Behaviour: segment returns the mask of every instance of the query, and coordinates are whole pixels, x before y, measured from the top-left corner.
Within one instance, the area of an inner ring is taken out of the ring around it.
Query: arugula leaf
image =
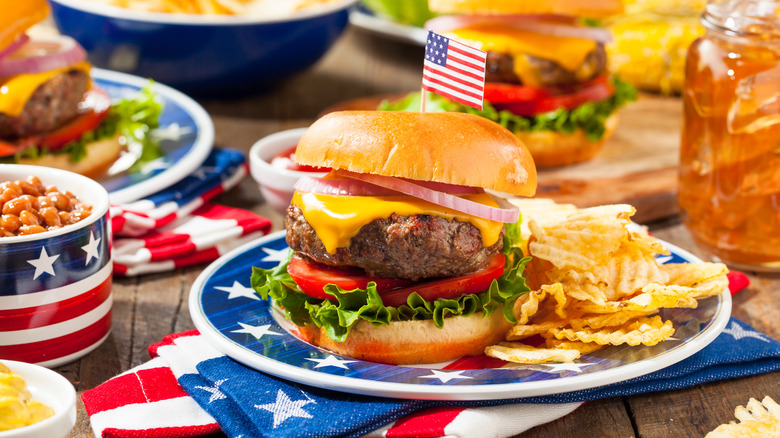
[[[315,299],[301,292],[286,270],[293,252],[289,251],[287,259],[272,269],[253,268],[251,286],[265,301],[270,297],[285,311],[286,317],[299,326],[312,324],[325,329],[327,335],[336,342],[344,342],[351,328],[360,320],[364,320],[376,326],[387,325],[392,321],[426,320],[431,318],[437,327],[443,327],[448,316],[469,316],[482,311],[485,318],[500,307],[507,321],[516,322],[512,309],[517,298],[530,291],[521,274],[531,257],[524,257],[520,245],[522,241],[519,223],[506,225],[502,250],[507,258],[504,272],[498,279],[494,280],[486,291],[462,296],[456,299],[439,298],[430,303],[415,292],[408,297],[406,304],[398,307],[384,306],[374,283],[369,283],[366,289],[344,290],[333,284],[327,285],[323,291],[335,297],[336,301]]]
[[[485,117],[498,123],[513,132],[524,132],[553,131],[567,133],[571,133],[578,129],[582,129],[589,140],[596,141],[602,138],[606,130],[605,122],[608,117],[619,108],[629,102],[637,99],[637,90],[629,84],[613,76],[612,81],[615,92],[612,96],[604,100],[585,103],[571,110],[563,108],[529,117],[518,116],[506,110],[498,111],[488,101],[484,102],[483,110],[479,110],[463,104],[458,103],[429,92],[426,104],[426,112],[462,112]],[[385,101],[379,104],[378,110],[407,111],[419,111],[421,100],[421,92],[414,92],[395,102]]]

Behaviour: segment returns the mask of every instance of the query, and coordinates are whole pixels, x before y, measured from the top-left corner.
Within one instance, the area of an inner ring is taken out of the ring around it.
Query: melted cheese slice
[[[351,238],[355,236],[363,226],[374,220],[387,218],[394,213],[404,216],[425,214],[437,216],[447,219],[470,223],[480,230],[483,246],[489,246],[498,242],[503,223],[480,218],[450,209],[409,196],[341,196],[323,195],[304,192],[295,192],[291,203],[300,208],[304,217],[315,231],[329,253],[334,254],[338,248],[348,246]],[[489,194],[464,195],[462,198],[493,207],[499,207]]]
[[[515,59],[515,72],[522,81],[530,85],[538,83],[533,70],[527,64],[520,55],[531,55],[535,57],[554,61],[565,69],[573,72],[582,65],[585,59],[596,47],[595,41],[569,37],[554,36],[532,32],[505,25],[492,23],[482,23],[449,32],[453,37],[462,43],[484,50],[512,55]]]
[[[90,68],[90,64],[86,62],[82,62],[73,66],[39,73],[27,74],[21,74],[0,79],[0,112],[12,116],[18,116],[22,113],[27,102],[38,87],[60,73],[75,70],[80,70],[89,75]]]

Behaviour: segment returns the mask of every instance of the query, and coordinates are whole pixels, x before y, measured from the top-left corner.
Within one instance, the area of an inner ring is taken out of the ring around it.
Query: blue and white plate
[[[377,34],[384,37],[411,44],[421,46],[425,46],[427,39],[428,31],[420,27],[400,23],[375,15],[374,13],[362,6],[357,6],[350,12],[349,19],[350,24],[363,30]]]
[[[154,83],[153,90],[164,100],[164,110],[160,117],[160,128],[156,133],[161,139],[162,157],[149,163],[139,171],[127,172],[121,163],[109,170],[108,174],[98,181],[108,190],[112,203],[124,203],[134,201],[155,193],[176,183],[197,169],[203,162],[213,147],[214,131],[212,120],[204,109],[195,101],[181,92],[159,83]],[[128,74],[94,68],[91,74],[97,86],[108,93],[112,100],[133,94],[148,85],[149,80]]]
[[[697,309],[664,309],[660,314],[666,319],[672,320],[676,331],[673,337],[652,347],[612,346],[584,356],[571,364],[511,365],[501,368],[447,369],[445,364],[422,366],[393,366],[340,357],[300,340],[290,333],[290,324],[276,307],[256,296],[250,286],[252,267],[272,268],[285,257],[288,248],[283,230],[236,249],[211,264],[196,280],[190,294],[190,312],[195,325],[214,347],[228,356],[255,369],[303,384],[345,392],[399,398],[457,400],[503,399],[555,394],[584,389],[622,381],[653,372],[676,363],[696,353],[715,339],[725,326],[730,316],[731,302],[730,294],[726,290],[722,295],[702,300]],[[695,256],[670,244],[664,243],[671,253],[660,262],[699,262]]]

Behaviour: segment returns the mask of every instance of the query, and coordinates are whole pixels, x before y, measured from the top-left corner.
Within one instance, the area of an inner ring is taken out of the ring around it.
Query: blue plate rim
[[[192,117],[197,128],[197,135],[189,152],[183,157],[161,172],[145,180],[120,189],[109,192],[110,200],[115,203],[126,203],[138,200],[155,193],[178,182],[197,169],[205,160],[213,148],[215,133],[213,121],[204,108],[194,100],[185,94],[171,87],[155,81],[152,87],[154,91],[174,102]],[[121,72],[97,68],[91,68],[91,76],[95,79],[118,83],[140,88],[147,87],[149,79]]]
[[[717,299],[717,307],[710,323],[686,342],[670,350],[646,359],[592,373],[540,381],[478,385],[435,386],[409,383],[385,382],[330,374],[315,370],[307,369],[280,362],[247,349],[224,336],[208,320],[202,308],[200,299],[205,283],[221,267],[241,254],[283,237],[286,231],[281,230],[245,244],[229,252],[210,264],[196,279],[190,291],[189,302],[190,315],[196,328],[216,350],[254,369],[302,384],[348,393],[406,399],[475,400],[507,399],[558,394],[591,388],[624,381],[657,371],[686,359],[711,343],[725,328],[730,318],[732,304],[729,290],[708,299]],[[700,262],[699,258],[677,246],[659,239],[668,250],[689,262]],[[304,342],[285,332],[283,333],[297,342]],[[326,351],[314,346],[309,347],[317,351]]]

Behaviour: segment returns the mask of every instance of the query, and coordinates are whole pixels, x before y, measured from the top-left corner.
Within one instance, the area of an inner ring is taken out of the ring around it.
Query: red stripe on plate
[[[0,346],[0,355],[3,359],[34,363],[54,360],[83,350],[97,343],[111,330],[111,310],[105,316],[90,326],[64,336],[34,343],[5,346]]]
[[[48,326],[78,317],[96,308],[110,297],[111,291],[112,278],[110,274],[106,280],[94,288],[84,293],[62,301],[34,307],[6,310],[0,310],[0,332],[31,329]]]
[[[484,355],[478,356],[465,356],[460,358],[445,366],[444,369],[462,370],[473,369],[489,369],[500,368],[507,364],[505,361]]]

